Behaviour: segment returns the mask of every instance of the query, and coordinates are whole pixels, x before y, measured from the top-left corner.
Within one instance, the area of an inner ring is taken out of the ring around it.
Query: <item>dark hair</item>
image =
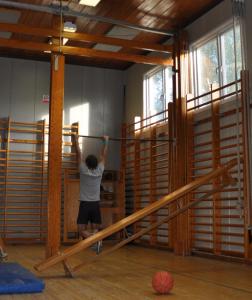
[[[96,169],[97,165],[98,165],[98,161],[96,156],[92,155],[89,155],[87,156],[85,161],[88,168],[89,169]]]

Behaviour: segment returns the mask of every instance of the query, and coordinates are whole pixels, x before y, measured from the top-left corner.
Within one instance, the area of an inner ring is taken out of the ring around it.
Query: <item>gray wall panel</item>
[[[0,92],[1,102],[0,117],[5,117],[9,116],[10,112],[10,103],[11,95],[10,93],[12,65],[10,61],[11,60],[3,59],[5,58],[0,58],[0,67],[1,65],[0,72],[0,88],[1,94]]]
[[[36,91],[35,100],[34,98],[35,104],[35,113],[34,120],[41,120],[45,118],[45,116],[49,116],[49,103],[43,103],[42,98],[43,100],[43,95],[50,95],[50,64],[48,63],[40,62],[36,62]]]
[[[123,90],[121,84],[120,85],[121,80],[120,71],[115,72],[111,70],[105,70],[105,91],[104,95],[105,103],[107,103],[104,108],[104,134],[108,134],[115,137],[121,137],[121,128],[120,124],[122,123],[123,109],[122,101],[123,97]],[[110,142],[111,145],[110,150],[108,153],[108,162],[114,162],[115,166],[114,168],[119,168],[119,162],[114,159],[120,155],[120,142]],[[114,120],[114,123],[119,124],[115,127],[110,120]]]
[[[15,60],[13,63],[13,68],[11,80],[11,88],[10,92],[11,96],[10,103],[11,101],[10,108],[10,118],[16,121],[34,120],[35,108],[36,72],[36,67],[35,62],[31,61],[21,60]]]
[[[84,128],[80,134],[101,135],[120,136],[120,132],[123,115],[123,72],[98,68],[66,65],[65,72],[65,90],[64,109],[65,123],[67,124],[73,121],[79,121]],[[42,102],[43,95],[49,94],[50,86],[50,63],[16,59],[0,58],[0,86],[1,90],[0,99],[1,110],[0,117],[6,117],[10,116],[13,120],[18,121],[33,122],[49,116],[49,104]],[[109,156],[113,158],[108,160],[107,168],[113,169],[119,167],[120,152],[117,145],[111,142]],[[84,140],[85,154],[92,152],[99,154],[102,144],[100,140]],[[88,125],[88,132],[85,126]]]
[[[131,123],[134,122],[134,117],[137,116],[142,116],[143,114],[143,78],[144,74],[153,68],[154,68],[154,66],[137,64],[129,68],[125,73],[126,96],[125,103],[125,119],[127,123]]]
[[[206,34],[217,28],[222,25],[226,22],[232,20],[232,5],[230,0],[225,0],[222,2],[207,13],[202,16],[194,22],[187,27],[186,29],[188,33],[189,42],[191,43],[201,38]]]
[[[89,103],[90,110],[89,129],[89,135],[104,135],[104,104],[105,106],[104,93],[105,86],[104,79],[104,70],[100,71],[99,69],[95,68],[86,68],[84,76],[84,98],[87,103]],[[95,119],[92,118],[96,118],[96,122],[91,122]]]
[[[77,66],[66,65],[65,74],[65,81],[64,102],[64,118],[65,124],[69,124],[78,121],[78,116],[74,116],[74,115],[73,111],[77,111],[77,107],[81,105],[83,103],[82,99],[83,89],[83,68],[75,67]]]

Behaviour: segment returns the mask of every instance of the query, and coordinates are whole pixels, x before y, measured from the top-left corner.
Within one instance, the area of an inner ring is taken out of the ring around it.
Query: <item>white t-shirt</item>
[[[104,165],[101,161],[98,165],[97,168],[92,170],[88,169],[88,168],[84,162],[81,162],[80,167],[79,165],[80,173],[80,201],[100,201],[100,188],[102,176],[104,169]]]

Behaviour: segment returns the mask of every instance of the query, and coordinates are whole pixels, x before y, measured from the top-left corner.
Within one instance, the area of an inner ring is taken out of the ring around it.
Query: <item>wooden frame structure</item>
[[[249,185],[249,180],[248,127],[248,119],[246,106],[248,94],[247,87],[248,75],[245,70],[241,75],[241,80],[212,90],[208,93],[188,100],[181,99],[177,104],[169,103],[168,111],[163,111],[159,115],[169,116],[158,121],[157,115],[126,126],[125,130],[125,136],[142,138],[150,136],[162,128],[174,142],[165,146],[159,142],[155,145],[150,143],[140,149],[137,143],[126,143],[124,153],[126,153],[125,166],[126,188],[126,205],[129,214],[137,211],[142,207],[152,203],[154,194],[157,198],[161,195],[162,189],[161,184],[163,176],[165,176],[167,190],[172,191],[182,185],[182,180],[186,183],[190,182],[210,171],[234,157],[241,161],[233,172],[238,182],[236,186],[216,193],[169,223],[168,227],[164,231],[166,235],[162,241],[160,230],[145,236],[137,241],[142,244],[146,244],[173,249],[178,254],[190,254],[191,251],[209,253],[219,256],[223,255],[242,258],[246,260],[251,260],[250,225],[251,209],[251,195]],[[180,201],[179,205],[183,206],[200,198],[202,194],[210,190],[220,190],[221,181],[217,177],[214,181],[190,193]],[[137,232],[137,227],[146,228],[160,218],[159,212],[154,216],[138,223],[133,228],[133,233]],[[177,208],[170,205],[169,211],[163,211],[161,214],[167,215]],[[165,170],[164,174],[159,170],[162,163]],[[157,144],[161,150],[156,154]],[[147,160],[150,167],[145,166]],[[159,158],[163,151],[164,156]]]
[[[19,40],[11,40],[0,38],[0,47],[4,47],[29,50],[37,52],[46,51],[51,52],[51,85],[49,173],[48,182],[49,195],[47,219],[49,223],[47,239],[47,257],[53,256],[48,262],[59,261],[57,254],[60,244],[60,223],[61,213],[60,202],[62,157],[61,153],[62,113],[64,89],[64,55],[95,57],[149,64],[172,65],[174,73],[173,77],[174,103],[169,104],[168,110],[156,115],[125,127],[122,137],[134,139],[131,141],[123,140],[121,152],[123,156],[122,165],[126,171],[122,178],[126,180],[125,197],[132,200],[125,202],[129,213],[134,212],[133,216],[129,216],[129,223],[124,222],[100,233],[92,239],[82,242],[81,246],[76,245],[75,250],[67,250],[60,260],[63,260],[80,249],[84,249],[94,242],[105,237],[114,230],[133,224],[133,234],[138,231],[142,232],[140,243],[166,247],[174,250],[176,254],[186,255],[193,251],[201,251],[218,255],[228,255],[241,257],[250,260],[252,256],[249,227],[252,223],[251,208],[251,193],[249,185],[250,172],[249,168],[247,107],[248,87],[247,73],[243,73],[241,81],[232,83],[195,98],[186,100],[182,98],[181,83],[181,58],[186,49],[185,37],[177,37],[174,46],[166,46],[78,33],[64,33],[59,18],[55,18],[54,28],[29,28],[23,25],[7,24],[0,23],[0,30],[36,37],[38,42]],[[210,170],[215,170],[228,159],[234,157],[238,157],[238,167],[234,173],[238,180],[238,187],[233,187],[222,191],[223,183],[218,177],[214,177],[212,182],[191,192],[182,193],[180,199],[171,198],[168,207],[158,207],[156,199],[174,191]],[[62,37],[82,43],[86,41],[116,45],[128,48],[172,53],[172,59],[159,57],[110,52],[78,47],[62,46]],[[158,213],[142,215],[138,212],[145,210],[146,204],[157,208]],[[8,162],[9,154],[7,150],[4,166],[6,172],[3,178],[7,183],[8,171],[11,166]],[[226,111],[225,105],[232,97],[236,97],[235,108]],[[208,194],[210,190],[217,191],[212,198],[198,202],[203,193]],[[233,127],[238,131],[235,136],[228,136],[226,131]],[[162,216],[166,218],[161,227],[156,226]],[[140,138],[150,138],[149,143],[140,143]],[[210,115],[205,116],[204,108],[210,107]],[[240,204],[240,214],[237,213],[237,204],[232,204],[232,200]],[[225,153],[235,148],[239,148],[237,153]],[[173,221],[168,224],[168,216],[174,214]],[[10,132],[3,141],[10,143]],[[55,42],[51,45],[47,44],[49,36]],[[8,189],[6,184],[3,192],[6,196]],[[195,207],[188,210],[195,202],[200,203]],[[233,139],[237,140],[232,144],[225,144]],[[237,118],[230,123],[226,124],[232,117]],[[39,192],[43,195],[43,183]],[[230,197],[229,193],[236,193],[235,197]],[[210,222],[201,221],[206,217]],[[171,141],[164,141],[167,136]],[[212,157],[205,157],[208,153]],[[44,209],[42,203],[39,208]],[[8,202],[6,197],[5,208]],[[151,228],[151,234],[147,228]],[[228,214],[222,212],[227,210]]]
[[[212,180],[217,177],[221,176],[223,185],[220,189],[224,186],[232,184],[236,182],[229,174],[229,170],[233,168],[238,163],[237,159],[233,159],[224,165],[202,177],[194,181],[163,197],[155,202],[110,226],[80,242],[59,253],[54,255],[35,266],[36,271],[43,271],[56,264],[62,262],[69,272],[66,273],[70,274],[74,271],[76,271],[85,264],[85,263],[72,268],[67,260],[69,258],[75,254],[87,248],[94,243],[107,237],[121,230],[160,209],[166,206],[166,205],[177,204],[178,210],[170,216],[165,218],[161,221],[153,224],[144,230],[141,230],[136,234],[126,239],[102,255],[104,255],[113,251],[121,247],[127,243],[139,237],[161,225],[168,220],[173,218],[182,213],[203,199],[203,198],[195,202],[188,203],[185,207],[179,207],[179,200],[190,192],[201,186],[203,184]],[[217,191],[215,190],[206,192],[206,196]]]
[[[150,56],[112,52],[81,47],[66,46],[62,45],[63,38],[65,38],[82,43],[88,41],[124,47],[131,49],[138,49],[159,52],[170,53],[173,51],[171,46],[153,44],[122,39],[103,36],[78,33],[71,33],[62,31],[63,26],[59,26],[55,29],[47,28],[31,28],[24,25],[16,24],[0,23],[0,30],[27,35],[28,36],[42,38],[42,42],[35,42],[19,40],[0,38],[0,47],[6,47],[16,49],[20,49],[38,52],[57,53],[64,55],[69,55],[99,58],[118,60],[147,64],[160,65],[172,65],[172,60],[169,58],[165,58],[158,56]],[[54,39],[58,40],[58,44],[49,44],[48,39]]]
[[[187,114],[190,115],[188,126],[188,139],[194,142],[189,145],[188,153],[190,153],[188,160],[188,181],[192,180],[234,157],[239,159],[243,159],[232,173],[236,178],[238,183],[236,187],[228,188],[217,194],[211,199],[202,203],[190,210],[190,218],[191,246],[194,251],[201,251],[219,256],[223,255],[243,258],[246,260],[251,259],[251,248],[248,223],[249,223],[251,194],[249,188],[249,174],[247,173],[249,166],[249,156],[247,152],[247,146],[248,142],[247,129],[248,123],[246,117],[244,90],[241,89],[247,80],[247,71],[241,73],[241,79],[219,88],[212,89],[209,93],[187,100]],[[220,184],[219,180],[214,180],[211,186],[207,185],[196,191],[190,196],[191,200],[200,197],[201,194],[210,188],[218,188]]]
[[[67,33],[63,31],[62,19],[58,16],[53,16],[52,28],[31,28],[24,25],[16,24],[0,23],[0,30],[19,34],[19,36],[26,36],[26,39],[10,39],[0,38],[0,47],[26,50],[39,53],[46,52],[51,53],[51,80],[50,103],[50,123],[49,154],[48,159],[49,163],[48,174],[48,201],[47,220],[48,224],[46,254],[47,258],[57,252],[60,244],[60,234],[61,230],[60,226],[61,210],[60,204],[61,184],[61,145],[62,141],[60,135],[62,131],[62,114],[64,91],[64,55],[82,56],[127,61],[137,63],[165,65],[172,65],[172,59],[158,56],[152,56],[118,53],[85,48],[80,46],[76,47],[63,45],[63,38],[67,38],[76,42],[81,45],[88,41],[125,47],[129,49],[137,49],[157,52],[161,52],[169,54],[173,51],[173,46],[159,45],[102,36],[79,33]],[[27,37],[35,38],[36,41],[29,41]],[[52,44],[48,43],[50,38]]]
[[[146,205],[155,201],[158,197],[166,195],[170,192],[168,185],[168,158],[169,150],[175,142],[174,136],[168,135],[168,109],[159,114],[154,115],[124,127],[124,136],[132,138],[135,137],[137,141],[125,141],[124,147],[125,163],[125,175],[126,187],[125,191],[126,195],[126,215],[129,215],[137,211]],[[150,241],[151,244],[161,244],[164,240],[168,241],[168,228],[165,224],[156,231],[152,231],[151,236],[146,235],[141,238],[142,241]],[[134,224],[134,232],[151,224],[165,213],[161,211],[155,216],[149,217]],[[148,139],[152,139],[147,143],[140,143],[140,139]],[[157,173],[159,174],[157,178]]]
[[[47,205],[46,196],[47,190],[44,178],[45,171],[44,156],[44,130],[45,126],[44,121],[31,123],[25,122],[17,122],[7,118],[0,121],[1,133],[1,163],[0,190],[3,201],[1,204],[1,235],[5,240],[15,242],[21,241],[33,242],[44,241],[47,233],[46,218]],[[26,237],[30,234],[30,238]]]
[[[18,122],[8,118],[0,119],[1,142],[0,157],[1,166],[0,173],[1,216],[0,221],[1,235],[7,243],[22,243],[26,242],[33,243],[40,243],[46,241],[47,233],[47,215],[48,203],[47,199],[48,189],[47,179],[48,161],[48,155],[49,125],[45,121],[31,122]],[[64,125],[62,129],[62,134],[59,135],[62,140],[63,153],[60,150],[63,172],[66,168],[69,171],[76,172],[77,161],[76,160],[76,153],[70,138],[74,132],[78,132],[78,123],[71,125]],[[64,192],[64,187],[62,184],[62,174],[59,175],[60,187],[63,196]],[[64,224],[64,216],[60,213],[60,223]],[[62,196],[59,201],[62,202]]]

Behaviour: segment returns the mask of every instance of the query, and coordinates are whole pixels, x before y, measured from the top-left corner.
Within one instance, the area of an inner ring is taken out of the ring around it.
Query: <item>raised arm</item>
[[[73,135],[73,139],[76,151],[77,161],[77,162],[79,166],[81,162],[81,152],[79,144],[79,136],[77,135]]]
[[[101,152],[100,159],[100,163],[101,161],[104,165],[107,157],[107,153],[108,147],[109,136],[104,136],[103,139],[103,146]]]

